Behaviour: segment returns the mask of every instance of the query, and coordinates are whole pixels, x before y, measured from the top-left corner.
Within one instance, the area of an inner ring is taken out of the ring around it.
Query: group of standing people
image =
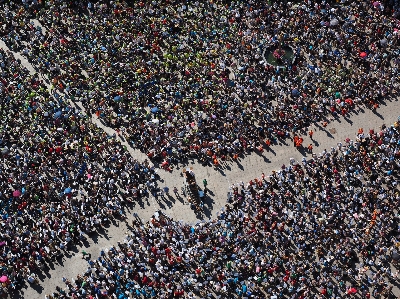
[[[31,74],[10,51],[0,50],[1,157],[0,178],[0,236],[1,296],[24,282],[35,283],[35,272],[114,217],[124,217],[124,205],[150,188],[155,188],[155,173],[150,161],[136,161],[121,143],[120,136],[128,139],[131,145],[145,152],[150,159],[167,165],[190,155],[218,166],[219,160],[236,159],[242,154],[266,149],[278,140],[296,136],[295,146],[302,146],[302,136],[311,123],[321,122],[324,127],[330,120],[360,108],[379,109],[380,103],[398,98],[399,22],[378,0],[333,6],[325,1],[305,1],[301,3],[254,1],[136,1],[130,6],[124,1],[26,1],[21,2],[4,1],[0,5],[1,40],[13,51],[24,55],[37,70]],[[131,234],[119,245],[103,252],[97,260],[89,260],[89,269],[72,282],[65,278],[68,288],[50,296],[76,298],[144,296],[161,298],[184,297],[189,298],[215,296],[221,298],[236,296],[257,298],[290,296],[294,298],[339,297],[357,292],[366,298],[390,294],[392,283],[397,283],[397,272],[393,268],[398,259],[398,203],[399,131],[398,122],[377,132],[358,132],[356,142],[349,140],[309,161],[294,162],[269,176],[232,187],[232,195],[226,208],[215,220],[194,226],[175,221],[158,212],[149,223],[134,222]],[[280,67],[272,66],[267,54],[277,49],[294,52],[291,58],[280,57]],[[90,121],[92,114],[117,131],[110,136]]]
[[[0,254],[1,280],[0,297],[10,290],[18,289],[25,281],[34,283],[36,279],[35,274],[49,262],[54,261],[76,244],[84,241],[90,235],[115,218],[125,218],[125,207],[127,203],[147,193],[147,186],[155,185],[156,175],[153,167],[148,160],[140,162],[133,158],[121,142],[118,136],[109,135],[89,120],[87,115],[67,101],[57,90],[52,90],[45,85],[38,74],[31,74],[11,52],[0,49],[0,97],[1,113],[0,136]]]
[[[4,3],[0,15],[6,28],[1,39],[12,49],[25,55],[39,71],[49,77],[53,87],[60,90],[129,140],[132,145],[146,153],[150,159],[163,161],[169,164],[189,156],[217,166],[220,160],[235,159],[251,151],[261,151],[282,138],[288,138],[292,132],[302,134],[312,122],[326,122],[341,115],[346,116],[357,108],[378,109],[381,101],[389,101],[398,95],[399,40],[398,36],[399,22],[384,5],[376,1],[363,1],[346,5],[331,5],[330,1],[304,1],[299,4],[282,1],[196,1],[192,2],[172,1],[138,1],[130,5],[123,1],[69,1],[52,0],[48,1],[26,1],[25,6],[15,3]],[[268,53],[281,48],[293,52],[293,57],[280,59],[280,68],[270,64]],[[39,20],[45,28],[37,26],[33,19]]]
[[[372,129],[367,132],[360,128],[354,141],[348,139],[308,160],[296,161],[292,159],[280,169],[246,183],[240,182],[231,186],[231,195],[216,219],[191,225],[182,221],[175,221],[159,211],[148,222],[133,220],[131,229],[123,241],[116,246],[102,250],[99,258],[88,261],[88,269],[75,279],[65,280],[66,288],[61,287],[53,294],[54,298],[162,298],[282,298],[302,299],[313,298],[350,298],[354,295],[360,298],[398,298],[400,246],[400,217],[399,210],[400,192],[398,186],[400,163],[400,120],[389,126],[384,125],[376,132]]]

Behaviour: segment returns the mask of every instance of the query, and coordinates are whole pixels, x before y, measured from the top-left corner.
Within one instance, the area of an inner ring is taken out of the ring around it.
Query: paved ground
[[[152,196],[147,200],[141,201],[130,207],[130,212],[137,212],[139,216],[146,220],[157,210],[162,209],[175,219],[193,223],[205,219],[209,219],[215,216],[225,204],[230,185],[241,181],[246,182],[260,176],[263,171],[267,176],[273,169],[278,169],[284,164],[288,164],[290,157],[300,161],[305,154],[309,158],[309,154],[297,151],[290,143],[273,146],[271,151],[259,155],[254,153],[242,159],[237,163],[228,163],[221,169],[217,170],[211,167],[202,167],[199,163],[190,161],[186,164],[180,165],[180,169],[174,169],[172,174],[158,169],[161,179],[160,187],[167,186],[172,190],[175,185],[179,190],[184,180],[181,175],[181,169],[188,166],[192,167],[199,183],[206,177],[208,183],[209,195],[207,199],[204,214],[200,217],[196,216],[186,201],[183,197],[169,196],[157,202]],[[313,143],[314,152],[318,153],[333,146],[349,137],[353,139],[358,128],[363,127],[365,131],[371,128],[378,129],[383,123],[392,124],[400,114],[400,104],[397,100],[382,106],[375,113],[369,110],[361,111],[357,114],[353,113],[349,119],[342,118],[329,124],[326,128],[314,127],[314,141],[304,136],[304,144]],[[55,285],[61,285],[61,278],[64,276],[70,279],[83,271],[87,265],[79,253],[83,248],[77,247],[74,252],[64,258],[60,264],[54,264],[41,279],[41,286],[35,289],[31,288],[24,289],[18,297],[33,299],[42,298],[47,294],[55,290]],[[97,256],[100,250],[123,239],[127,230],[124,221],[112,225],[106,230],[95,238],[88,241],[84,246],[85,250],[93,256]],[[142,153],[129,147],[132,155],[141,160],[148,158]],[[20,54],[15,54],[32,73],[34,69]],[[99,124],[109,133],[113,133],[113,129],[105,128],[93,117],[93,121]],[[5,44],[0,41],[0,47],[6,48]],[[132,217],[130,213],[128,222]]]
[[[290,157],[299,160],[306,154],[298,151],[290,144],[283,144],[272,147],[270,152],[264,151],[263,155],[252,154],[242,159],[237,163],[228,163],[221,171],[210,167],[205,168],[195,161],[181,167],[192,166],[199,182],[207,178],[210,197],[208,198],[203,218],[208,219],[215,216],[225,204],[230,184],[242,181],[246,182],[257,177],[261,177],[261,173],[269,174],[273,170],[278,169],[284,164],[288,164]],[[305,136],[304,144],[314,143],[314,152],[318,153],[333,146],[339,142],[343,142],[347,137],[354,138],[358,128],[363,126],[364,130],[376,129],[384,123],[391,125],[400,113],[400,102],[396,101],[381,107],[377,113],[367,110],[359,114],[353,114],[350,120],[341,119],[331,123],[323,130],[314,127],[314,142]],[[82,248],[77,248],[76,252],[70,258],[64,259],[61,265],[56,264],[48,273],[41,283],[43,289],[30,289],[24,290],[24,298],[44,298],[44,294],[52,292],[56,285],[60,285],[62,276],[70,278],[74,277],[85,269],[86,264],[79,253]],[[186,201],[181,197],[172,196],[159,202],[152,198],[144,201],[141,207],[139,203],[132,207],[131,211],[137,212],[139,216],[148,219],[156,210],[161,209],[178,220],[183,220],[187,222],[201,221],[190,208]],[[126,231],[126,224],[121,222],[112,226],[95,240],[90,240],[86,246],[85,250],[95,256],[99,254],[100,249],[116,243],[118,240],[122,240]],[[181,171],[175,169],[171,174],[162,170],[158,171],[163,181],[160,186],[176,187],[180,188],[184,180],[180,175]],[[139,158],[146,158],[143,154],[137,151],[131,153]],[[309,153],[306,158],[310,158]]]
[[[294,148],[291,142],[288,145],[282,144],[272,147],[270,152],[265,151],[261,156],[254,153],[240,160],[239,163],[228,163],[223,170],[216,170],[210,167],[205,168],[197,163],[188,163],[194,169],[197,179],[200,183],[206,177],[211,196],[210,203],[206,210],[205,218],[214,217],[216,214],[225,203],[230,185],[242,181],[246,183],[252,179],[261,177],[262,171],[267,175],[273,170],[279,169],[284,164],[288,165],[290,157],[300,161],[306,155],[308,159],[312,156],[305,152],[300,152]],[[313,143],[315,153],[321,152],[325,149],[329,150],[331,146],[336,146],[338,142],[344,142],[347,137],[354,138],[358,128],[363,127],[365,131],[371,128],[378,129],[383,123],[392,124],[400,113],[400,102],[396,101],[380,108],[377,113],[367,110],[360,114],[353,114],[350,120],[342,118],[337,121],[331,123],[323,130],[314,126],[314,141],[304,136],[304,144],[307,145]],[[175,219],[181,219],[194,222],[198,220],[188,206],[178,200],[176,200],[171,207],[163,203],[166,207],[166,211],[172,215]],[[183,180],[176,171],[169,175],[167,175],[164,170],[160,170],[160,175],[165,180],[165,184],[170,188],[175,185],[180,184]]]

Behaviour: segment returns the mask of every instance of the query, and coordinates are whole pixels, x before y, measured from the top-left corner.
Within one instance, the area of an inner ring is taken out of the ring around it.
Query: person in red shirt
[[[293,139],[294,145],[296,148],[297,146],[297,145],[299,138],[296,134]]]

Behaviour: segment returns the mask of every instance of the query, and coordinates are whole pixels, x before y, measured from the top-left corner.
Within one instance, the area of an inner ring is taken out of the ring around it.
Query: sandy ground
[[[135,212],[146,221],[156,211],[160,209],[177,220],[193,223],[214,217],[225,204],[230,185],[241,181],[246,182],[260,176],[263,172],[267,175],[273,170],[279,169],[284,164],[288,165],[290,157],[300,161],[305,155],[309,160],[310,154],[296,150],[290,141],[288,144],[281,144],[273,146],[269,152],[264,151],[262,155],[254,153],[245,157],[236,163],[226,163],[222,168],[217,170],[212,167],[203,167],[199,163],[190,161],[186,164],[182,164],[171,173],[158,169],[159,174],[161,178],[160,187],[169,186],[172,196],[167,196],[163,199],[157,200],[153,197],[139,201],[129,208],[128,223],[133,218],[132,213]],[[57,285],[62,285],[61,277],[72,278],[84,271],[88,265],[86,261],[82,259],[80,253],[83,249],[94,257],[98,256],[101,248],[108,247],[123,239],[127,231],[126,222],[116,222],[100,234],[91,239],[82,247],[77,247],[63,258],[60,262],[52,265],[40,278],[40,286],[35,288],[28,287],[14,298],[27,298],[32,299],[41,298],[54,291]],[[384,123],[388,125],[392,124],[400,114],[400,102],[394,101],[381,106],[376,113],[369,110],[352,113],[349,119],[341,118],[328,124],[327,128],[313,127],[315,140],[310,140],[307,136],[303,138],[305,146],[312,142],[315,154],[345,141],[346,137],[354,138],[358,128],[362,127],[366,131],[372,128],[376,130]],[[201,216],[197,216],[191,209],[189,204],[182,195],[175,197],[171,191],[175,185],[180,191],[184,180],[180,173],[182,169],[188,166],[192,167],[200,186],[203,179],[207,179],[209,192],[206,201],[204,212]],[[125,143],[133,156],[140,160],[147,158],[144,154],[131,148]],[[18,53],[14,53],[29,70],[34,73],[34,69],[23,56]],[[104,127],[97,119],[93,118],[94,122],[101,126],[109,133],[113,133],[112,129]],[[7,48],[1,40],[0,47]]]

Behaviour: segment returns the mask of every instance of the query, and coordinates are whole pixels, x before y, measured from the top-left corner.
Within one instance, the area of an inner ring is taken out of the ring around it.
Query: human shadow
[[[270,160],[266,157],[262,155],[261,155],[265,163],[271,163],[271,160]]]
[[[34,289],[37,293],[42,294],[43,290],[44,290],[43,286],[42,286],[39,284],[30,284],[30,288]]]
[[[204,207],[203,210],[203,214],[207,219],[211,219],[212,214],[211,210],[212,212],[212,208]]]
[[[211,189],[206,188],[204,189],[206,193],[210,194],[212,196],[216,195],[210,190]]]
[[[281,143],[280,146],[282,144],[286,146],[289,144],[282,138],[279,138],[279,142]]]
[[[51,278],[50,270],[54,270],[55,269],[54,265],[52,261],[48,261],[45,263],[43,263],[43,268],[41,272],[43,272],[43,273],[46,277],[44,278]]]
[[[321,127],[320,130],[325,132],[327,135],[327,137],[331,138],[335,138],[334,137],[329,131],[324,128]]]
[[[136,205],[137,204],[141,209],[145,209],[145,203],[143,199],[143,198],[148,196],[145,195],[141,195],[143,196],[139,196],[134,200],[132,200],[132,201],[128,203],[128,206],[132,207],[132,210]],[[147,200],[148,202],[148,197]]]
[[[273,147],[267,147],[266,150],[268,152],[270,152],[276,156],[277,155],[276,152],[271,148]]]
[[[78,253],[79,253],[78,244],[71,244],[68,249],[70,252],[74,252],[71,254],[74,255]]]
[[[99,227],[97,231],[97,233],[106,239],[109,240],[108,233],[106,229],[102,227]]]
[[[168,208],[172,208],[173,206],[173,202],[175,202],[175,199],[172,198],[172,200],[169,199],[168,194],[167,196],[161,195],[157,196],[154,197],[154,198],[157,203],[160,207],[162,209],[166,209],[166,205]]]
[[[89,246],[90,248],[90,245],[87,239],[83,239],[82,242],[82,247],[88,248]],[[96,245],[98,242],[98,238],[97,233],[95,236],[94,234],[91,238],[91,239]]]
[[[303,154],[301,155],[305,157],[306,155],[307,157],[307,152],[305,147],[299,146],[301,147],[297,147],[297,151],[298,149],[299,153]]]
[[[223,171],[224,170],[219,167],[215,169],[217,170],[217,171],[221,173],[222,176],[226,176],[225,172]]]
[[[24,294],[24,290],[22,289],[19,289],[9,293],[8,296],[9,299],[16,299],[25,298]],[[20,287],[22,288],[22,286]],[[26,289],[26,286],[25,287]]]
[[[166,193],[168,194],[165,194],[164,198],[169,201],[173,203],[177,202],[176,201],[176,200],[170,193]]]
[[[236,160],[238,168],[243,171],[244,171],[244,168],[242,164],[237,160]]]
[[[176,199],[180,202],[184,204],[184,200],[182,196],[178,193],[176,193]]]
[[[47,260],[45,264],[44,262],[44,271],[48,277],[52,277],[50,276],[52,275],[48,274],[50,270],[55,270],[54,263],[52,260],[48,260],[48,262]]]
[[[44,281],[44,279],[52,277],[50,276],[52,275],[48,274],[49,266],[48,268],[45,264],[42,270],[41,268],[41,271],[37,271],[37,276],[40,281]]]
[[[195,211],[196,218],[200,220],[203,220],[207,218],[207,219],[211,219],[212,213],[212,209],[211,209],[207,207],[202,207],[204,208],[200,211]]]
[[[343,119],[350,124],[353,125],[353,121],[349,118],[345,116],[344,115]]]
[[[64,263],[63,256],[58,257],[55,261],[55,262],[61,266],[64,266]]]
[[[383,120],[384,118],[379,112],[378,113],[376,109],[374,109],[372,110],[373,114],[374,114],[379,117],[379,118]]]
[[[352,114],[358,115],[359,113],[359,111],[352,109],[354,110],[350,110],[349,113],[349,115],[354,115]]]
[[[166,206],[160,201],[156,201],[160,209],[165,210],[166,210]]]
[[[211,197],[207,195],[206,195],[203,200],[204,206],[209,207],[211,209],[213,209],[214,203],[215,205],[215,200]]]

